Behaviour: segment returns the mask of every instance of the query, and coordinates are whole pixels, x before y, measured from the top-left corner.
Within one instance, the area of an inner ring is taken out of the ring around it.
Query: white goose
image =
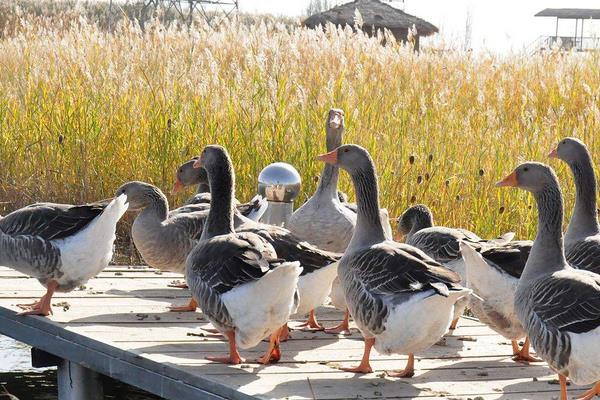
[[[337,188],[339,173],[339,169],[331,165],[325,165],[316,190],[312,197],[292,214],[287,226],[294,234],[322,249],[338,253],[343,253],[352,237],[357,218],[355,207],[345,201],[341,202]],[[344,121],[344,112],[339,109],[331,109],[326,120],[326,143],[327,151],[331,151],[341,145],[345,128]],[[338,309],[346,311],[343,321],[336,327],[324,330],[328,333],[350,334],[349,325],[349,316],[339,279],[334,279],[330,295],[333,305]],[[392,239],[392,234],[387,211],[386,209],[380,211],[381,218],[385,225],[388,238]]]
[[[567,261],[574,267],[600,273],[600,226],[598,222],[598,212],[596,200],[597,184],[590,153],[583,142],[575,138],[564,138],[548,156],[560,159],[568,164],[573,174],[576,188],[576,200],[572,216],[565,235],[565,250]]]
[[[259,361],[265,363],[280,360],[279,337],[281,329],[297,305],[296,287],[302,269],[299,262],[280,262],[272,246],[260,236],[250,232],[235,233],[233,219],[235,178],[232,163],[224,147],[212,145],[205,148],[196,163],[197,167],[204,167],[207,171],[213,200],[200,241],[190,254],[186,264],[186,278],[192,294],[210,321],[229,341],[230,351],[228,357],[208,357],[211,360],[239,365],[242,361],[237,349],[256,346],[264,337],[271,335],[269,349]]]
[[[82,205],[72,205],[48,203],[34,204],[15,211],[0,219],[0,265],[4,265],[37,279],[48,289],[46,293],[38,302],[19,306],[26,310],[20,314],[47,316],[52,313],[51,300],[55,292],[69,292],[85,283],[104,269],[112,259],[116,225],[127,209],[127,198],[123,195],[112,200],[108,205],[101,203]]]
[[[358,211],[357,225],[350,243],[339,264],[338,273],[350,312],[365,339],[365,350],[360,365],[354,368],[343,368],[343,370],[362,373],[372,372],[369,360],[371,347],[384,354],[397,353],[408,354],[409,358],[405,369],[398,372],[388,372],[390,376],[411,377],[414,373],[414,353],[424,350],[437,342],[446,332],[451,322],[456,301],[469,294],[470,290],[459,286],[460,277],[454,272],[444,267],[414,247],[386,239],[379,213],[377,178],[371,157],[365,149],[356,145],[345,145],[319,157],[320,160],[344,169],[351,175],[356,192]]]
[[[434,225],[432,212],[428,207],[422,204],[418,204],[407,209],[398,219],[398,230],[400,234],[405,235],[405,242],[421,250],[438,262],[457,273],[461,276],[461,285],[467,286],[467,276],[465,264],[461,255],[460,242],[464,242],[475,248],[480,249],[484,246],[509,242],[514,238],[514,232],[507,233],[497,239],[489,240],[482,239],[474,233],[465,229],[444,227]],[[468,296],[458,301],[455,306],[455,314],[449,330],[454,330],[469,301]]]
[[[519,187],[532,193],[536,201],[538,209],[538,232],[517,288],[515,298],[515,306],[519,319],[527,331],[532,344],[541,358],[548,363],[551,368],[559,374],[561,389],[561,400],[567,400],[566,378],[568,377],[576,384],[595,384],[581,399],[590,400],[600,393],[600,275],[587,271],[573,268],[568,264],[564,253],[562,232],[563,214],[563,200],[557,177],[552,169],[544,164],[528,162],[518,166],[514,171],[497,185]]]
[[[528,337],[520,350],[517,342],[528,334],[518,318],[514,303],[516,289],[533,244],[533,241],[514,241],[509,243],[488,247],[477,251],[467,242],[460,242],[461,253],[466,266],[466,279],[475,296],[469,298],[469,307],[472,313],[482,322],[507,339],[511,340],[513,351],[513,360],[520,362],[537,362],[541,360],[530,354],[530,343]]]

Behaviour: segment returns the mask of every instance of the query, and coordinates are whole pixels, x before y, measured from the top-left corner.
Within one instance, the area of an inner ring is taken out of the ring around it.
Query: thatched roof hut
[[[324,26],[328,23],[332,23],[336,25],[349,25],[354,27],[355,23],[355,10],[358,10],[361,15],[363,21],[362,30],[370,35],[374,35],[379,30],[388,29],[393,33],[397,40],[406,41],[408,36],[408,32],[411,27],[415,26],[417,31],[416,42],[417,49],[419,36],[428,36],[438,32],[438,28],[432,24],[420,18],[406,13],[379,0],[356,0],[335,7],[326,11],[312,15],[303,22],[303,25],[311,28],[315,28],[319,26]]]

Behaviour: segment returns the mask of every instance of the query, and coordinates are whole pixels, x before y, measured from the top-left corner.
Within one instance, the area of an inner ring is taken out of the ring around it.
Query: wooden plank
[[[209,362],[204,357],[227,352],[227,346],[222,338],[194,336],[210,325],[201,313],[168,313],[164,308],[173,302],[184,304],[189,297],[189,291],[165,287],[174,279],[181,278],[178,274],[157,275],[154,270],[111,266],[87,284],[85,289],[66,294],[57,294],[54,303],[69,302],[68,310],[56,307],[54,316],[47,318],[14,316],[16,302],[40,296],[45,292],[38,282],[9,269],[0,267],[0,332],[29,343],[59,356],[72,359],[100,372],[167,398],[182,400],[197,398],[232,398],[236,399],[275,398],[303,399],[382,398],[398,399],[417,398],[546,399],[558,396],[558,386],[547,383],[555,377],[545,364],[527,366],[511,362],[511,344],[474,319],[462,318],[454,335],[445,338],[445,345],[435,346],[417,356],[415,378],[401,380],[384,377],[382,371],[405,366],[405,355],[383,355],[373,352],[371,362],[376,372],[362,377],[338,370],[340,365],[351,365],[361,359],[363,344],[360,334],[355,328],[352,337],[337,337],[322,333],[292,331],[293,339],[282,344],[283,358],[279,364],[262,366],[250,361],[265,352],[266,342],[241,354],[251,360],[240,366],[230,366]],[[341,313],[331,307],[321,307],[317,312],[320,320],[328,325],[341,319]],[[572,396],[582,390],[572,387]]]

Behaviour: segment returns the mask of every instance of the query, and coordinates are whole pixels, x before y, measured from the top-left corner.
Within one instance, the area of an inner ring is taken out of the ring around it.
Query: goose
[[[356,210],[349,202],[340,200],[340,195],[337,190],[339,171],[337,167],[326,164],[322,172],[316,192],[300,207],[292,214],[286,227],[296,235],[324,250],[340,253],[344,252],[353,234],[357,218]],[[340,109],[331,109],[328,114],[326,122],[326,142],[327,150],[331,151],[342,144],[342,139],[345,128],[344,121],[344,112]],[[335,279],[332,285],[330,296],[333,305],[338,309],[345,310],[343,321],[337,326],[326,330],[325,333],[350,335],[349,324],[349,314],[339,279]],[[387,223],[390,240],[392,236],[387,210],[381,210],[382,222]]]
[[[0,219],[0,264],[10,267],[26,275],[36,278],[46,289],[46,294],[38,301],[31,304],[17,305],[24,310],[20,315],[36,315],[47,316],[52,314],[51,299],[55,292],[69,292],[82,285],[107,267],[112,258],[117,223],[128,208],[126,196],[118,196],[107,203],[100,203],[81,205],[75,205],[48,203],[37,203],[17,210]]]
[[[189,255],[186,264],[186,278],[192,294],[212,324],[229,340],[229,355],[224,357],[206,357],[210,360],[224,363],[237,364],[243,362],[237,348],[254,347],[264,338],[270,334],[270,344],[268,350],[258,361],[265,364],[278,361],[280,357],[279,336],[282,327],[288,320],[296,305],[297,296],[296,289],[302,269],[299,262],[281,262],[271,245],[261,237],[250,232],[235,232],[233,214],[234,204],[235,176],[232,163],[225,148],[215,145],[205,147],[195,165],[207,169],[211,192],[214,198],[199,242]]]
[[[525,329],[518,318],[515,308],[514,301],[517,286],[534,242],[527,240],[523,240],[494,245],[483,248],[475,246],[467,241],[460,241],[460,251],[466,267],[466,277],[469,288],[473,290],[474,296],[469,297],[469,307],[471,311],[478,319],[500,335],[511,341],[513,352],[513,360],[519,362],[540,362],[540,359],[530,354],[530,343]],[[523,347],[519,349],[518,340],[526,338]]]
[[[407,209],[398,219],[398,232],[405,236],[405,243],[418,248],[438,262],[459,274],[462,278],[461,284],[467,287],[466,276],[466,269],[459,246],[460,241],[465,242],[479,249],[484,245],[494,243],[506,243],[513,239],[514,233],[507,233],[495,240],[484,240],[474,233],[465,229],[434,226],[432,212],[426,205],[418,204]],[[469,297],[464,297],[457,302],[454,309],[455,313],[449,330],[454,330],[469,301]]]
[[[341,254],[322,250],[302,240],[283,227],[259,223],[239,215],[240,210],[239,205],[235,214],[234,228],[238,232],[251,232],[260,236],[272,245],[279,257],[287,261],[299,261],[303,269],[299,280],[298,289],[300,301],[294,317],[308,314],[308,320],[299,326],[311,330],[324,330],[318,322],[314,309],[324,303],[331,290],[332,282],[337,274],[337,262],[341,258]],[[207,182],[206,171],[202,168],[193,168],[193,163],[187,162],[178,169],[176,186],[187,187],[198,183],[198,176],[202,175]],[[282,340],[286,340],[289,335],[287,324],[282,333]],[[185,308],[178,308],[178,310],[190,311]]]
[[[397,372],[388,372],[389,376],[408,377],[414,376],[414,353],[427,349],[438,341],[446,332],[451,322],[457,300],[469,294],[470,290],[459,285],[460,277],[454,272],[446,268],[415,247],[387,239],[379,216],[378,189],[375,167],[369,153],[362,147],[355,145],[344,145],[326,154],[318,156],[319,160],[344,169],[350,174],[356,191],[358,211],[357,225],[351,240],[338,266],[338,274],[350,312],[365,340],[364,353],[360,364],[354,368],[341,368],[345,371],[360,373],[372,372],[369,359],[372,346],[381,354],[400,353],[409,355],[405,369]],[[414,319],[419,322],[405,323]]]
[[[163,192],[155,186],[148,183],[137,181],[131,181],[120,186],[116,192],[117,196],[126,195],[129,203],[129,211],[139,212],[134,221],[131,230],[131,235],[136,247],[146,264],[159,270],[180,273],[184,273],[187,256],[199,241],[208,213],[208,209],[189,207],[184,211],[177,209],[170,212],[168,201]],[[171,306],[169,310],[181,312],[196,310],[197,305],[194,299],[191,299],[188,305],[180,307]],[[175,287],[185,287],[179,285]]]
[[[596,200],[597,185],[591,157],[587,148],[583,142],[575,138],[564,138],[548,156],[558,158],[567,163],[573,173],[576,189],[576,200],[573,213],[564,237],[566,258],[570,265],[600,274],[600,230]]]
[[[172,192],[177,193],[187,186],[198,185],[196,194],[187,200],[184,205],[185,206],[196,204],[204,204],[207,208],[210,204],[211,198],[206,171],[202,168],[193,168],[193,164],[199,158],[195,157],[190,160],[182,164],[177,170],[175,182],[173,186]],[[257,194],[254,198],[247,203],[241,204],[236,200],[236,206],[239,212],[244,216],[255,221],[259,221],[266,211],[268,204],[267,199]]]
[[[561,387],[561,400],[567,400],[566,378],[569,377],[575,384],[582,385],[593,384],[592,388],[583,395],[582,399],[589,400],[600,394],[600,275],[589,271],[572,268],[566,260],[562,233],[563,213],[563,197],[556,175],[550,167],[544,164],[533,162],[527,162],[520,165],[502,181],[498,182],[497,186],[517,187],[532,193],[536,201],[538,210],[538,232],[516,290],[515,299],[515,307],[519,319],[528,333],[531,343],[540,357],[558,374]]]

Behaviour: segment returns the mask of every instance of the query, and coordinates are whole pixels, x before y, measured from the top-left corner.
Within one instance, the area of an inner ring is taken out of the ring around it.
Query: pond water
[[[0,400],[16,400],[5,393],[9,393],[20,400],[57,400],[56,368],[38,369],[31,367],[30,354],[30,347],[4,336],[0,335]],[[124,384],[105,377],[104,387],[105,393],[105,400],[160,400],[160,398]]]

